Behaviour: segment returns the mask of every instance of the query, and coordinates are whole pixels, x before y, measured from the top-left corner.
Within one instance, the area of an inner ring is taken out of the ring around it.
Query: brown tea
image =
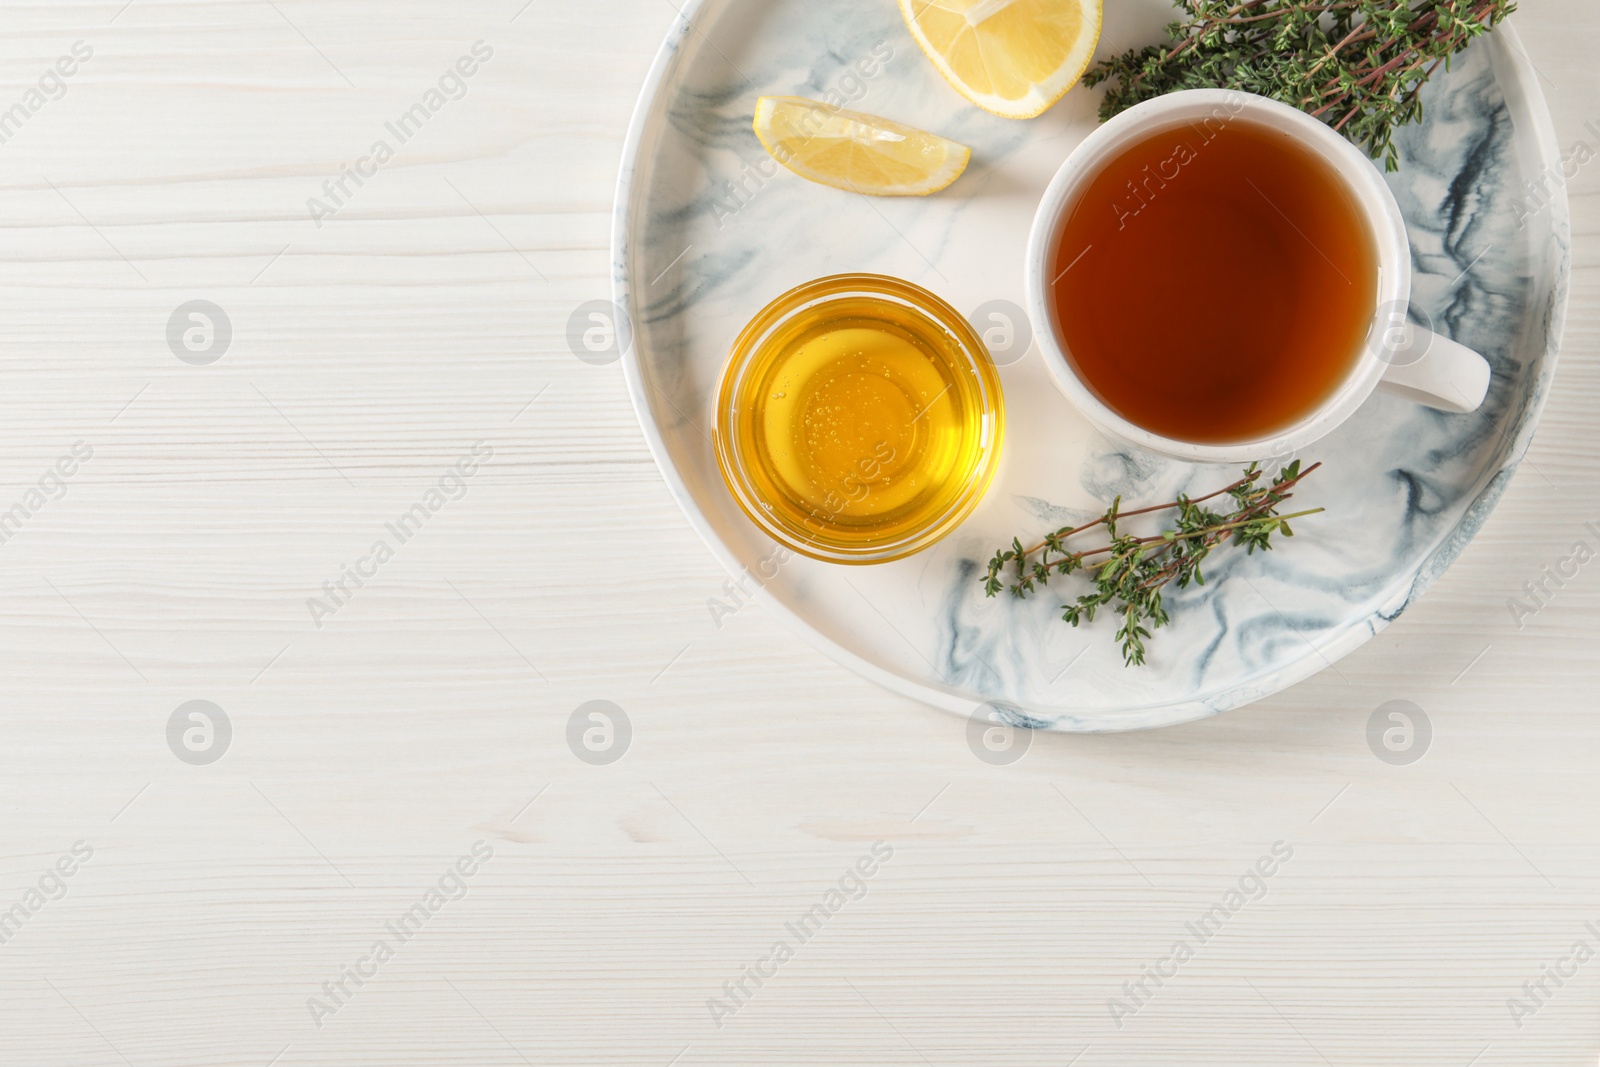
[[[1203,445],[1255,440],[1290,426],[1317,409],[1345,379],[1359,355],[1375,310],[1378,265],[1374,239],[1360,205],[1333,168],[1289,135],[1221,112],[1220,117],[1154,132],[1125,149],[1088,182],[1071,208],[1056,248],[1053,299],[1065,348],[1079,376],[1097,397],[1122,418],[1162,436]]]

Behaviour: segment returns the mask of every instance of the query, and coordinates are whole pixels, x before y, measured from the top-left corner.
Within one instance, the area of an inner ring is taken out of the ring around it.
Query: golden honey
[[[719,395],[717,446],[724,475],[746,513],[779,540],[810,556],[842,562],[876,562],[916,552],[952,528],[972,509],[994,472],[1003,424],[999,382],[981,344],[965,321],[932,293],[898,280],[868,274],[823,279],[786,294],[755,318],[735,346]]]

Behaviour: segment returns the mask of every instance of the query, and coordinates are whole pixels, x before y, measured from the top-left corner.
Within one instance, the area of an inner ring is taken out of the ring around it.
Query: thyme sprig
[[[1139,102],[1182,88],[1231,88],[1271,97],[1317,116],[1395,171],[1399,161],[1392,140],[1394,129],[1422,117],[1421,86],[1442,63],[1515,10],[1515,0],[1173,0],[1189,19],[1168,25],[1170,43],[1137,49],[1106,59],[1084,76],[1089,86],[1115,79],[1099,109],[1102,121]]]
[[[1270,483],[1262,484],[1263,471],[1253,463],[1238,481],[1195,500],[1181,495],[1173,502],[1123,512],[1119,496],[1098,519],[1078,526],[1058,529],[1027,549],[1014,537],[1010,548],[999,550],[989,562],[984,582],[986,596],[993,597],[1005,588],[1016,598],[1027,598],[1055,576],[1084,571],[1095,588],[1062,607],[1064,620],[1075,626],[1094,619],[1098,610],[1108,608],[1122,619],[1116,635],[1127,667],[1145,663],[1147,638],[1170,621],[1161,598],[1164,586],[1176,580],[1179,589],[1206,583],[1202,565],[1213,549],[1230,540],[1245,547],[1247,554],[1272,549],[1271,535],[1294,536],[1289,520],[1321,512],[1321,507],[1279,516],[1277,508],[1292,496],[1293,487],[1322,465],[1318,462],[1302,470],[1299,459],[1282,468]],[[1178,512],[1172,528],[1150,537],[1121,533],[1119,524],[1132,517],[1172,509]],[[1070,538],[1104,526],[1111,542],[1091,549],[1071,550],[1064,543]],[[1225,495],[1233,504],[1231,511],[1217,512],[1201,505]]]

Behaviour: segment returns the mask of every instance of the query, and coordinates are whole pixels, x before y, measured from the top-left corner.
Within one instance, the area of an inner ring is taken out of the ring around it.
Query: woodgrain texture
[[[0,16],[0,113],[81,39],[94,55],[1,146],[0,513],[20,501],[79,440],[94,452],[0,547],[0,916],[80,840],[94,855],[0,944],[0,1062],[8,1065],[887,1064],[1593,1064],[1600,1053],[1600,962],[1585,963],[1518,1025],[1506,1006],[1600,922],[1598,563],[1588,564],[1518,629],[1506,604],[1599,520],[1600,162],[1572,180],[1576,267],[1564,355],[1542,430],[1506,500],[1458,565],[1385,635],[1286,695],[1185,728],[1116,737],[1041,736],[1008,768],[975,759],[962,721],[887,695],[806,649],[753,606],[715,623],[706,605],[726,580],[677,512],[644,448],[615,367],[589,367],[568,351],[565,322],[577,304],[605,296],[611,183],[638,84],[675,11],[662,2],[205,2],[10,4]],[[1528,0],[1517,20],[1567,146],[1600,127],[1600,15],[1588,0]],[[494,50],[467,85],[319,228],[306,205],[480,39]],[[1278,840],[1295,855],[1119,1029],[1107,1008]],[[320,628],[306,607],[480,440],[494,456]],[[495,854],[319,1027],[307,1006],[481,839]],[[1367,749],[1367,718],[1389,699],[1413,700],[1432,720],[1433,746],[1419,763],[1390,767]],[[633,724],[628,754],[608,767],[581,763],[566,744],[569,716],[592,699],[615,701]],[[225,708],[234,736],[220,762],[190,766],[167,747],[173,709],[198,698]],[[232,346],[208,367],[179,361],[165,339],[174,308],[213,300],[232,320]],[[810,941],[786,932],[879,839],[895,853]],[[717,1027],[706,1004],[782,938],[795,955]]]

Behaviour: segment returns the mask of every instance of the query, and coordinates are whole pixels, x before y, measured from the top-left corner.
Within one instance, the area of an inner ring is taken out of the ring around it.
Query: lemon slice
[[[860,193],[889,196],[923,196],[946,188],[963,172],[970,158],[970,149],[953,141],[886,119],[862,113],[836,109],[806,98],[763,96],[758,101],[752,127],[765,148],[779,163],[808,180]]]
[[[1081,77],[1093,55],[1101,28],[1102,0],[899,0],[902,14],[917,43],[948,82],[970,101],[999,116],[1019,119],[1036,117],[1061,98]]]

